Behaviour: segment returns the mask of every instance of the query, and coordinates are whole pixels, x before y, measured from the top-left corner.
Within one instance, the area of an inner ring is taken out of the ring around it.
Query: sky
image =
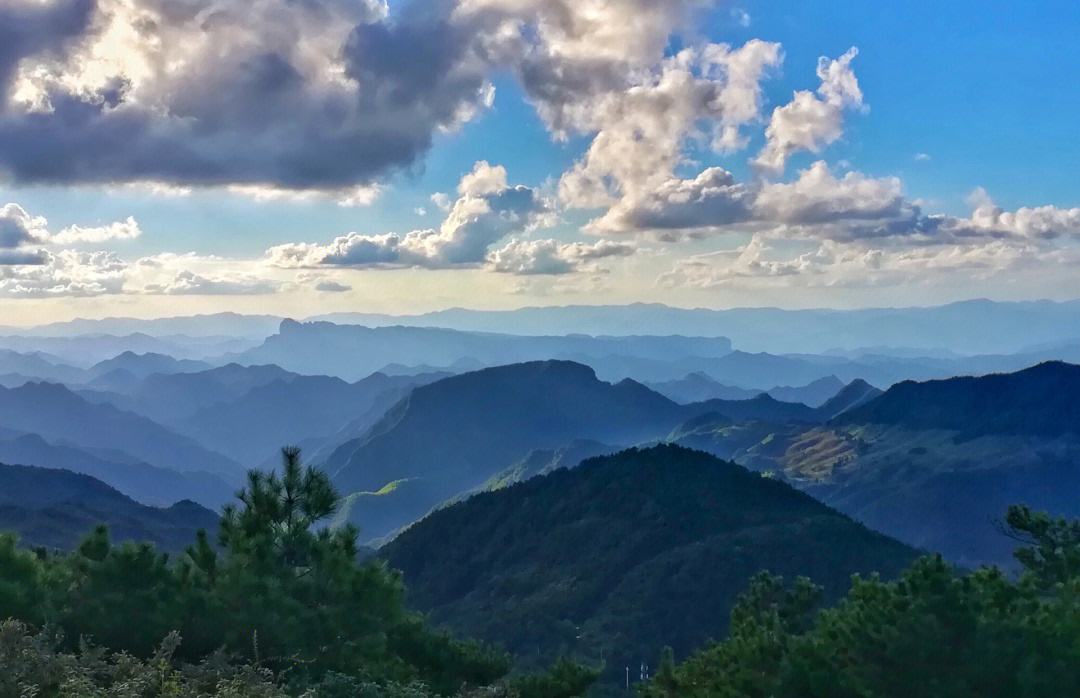
[[[0,324],[31,324],[78,317],[179,315],[226,310],[301,316],[340,311],[415,313],[451,307],[498,308],[556,304],[654,302],[690,307],[839,307],[930,305],[977,297],[1005,300],[1080,298],[1080,130],[1080,9],[1060,2],[839,3],[798,0],[425,0],[0,0]]]

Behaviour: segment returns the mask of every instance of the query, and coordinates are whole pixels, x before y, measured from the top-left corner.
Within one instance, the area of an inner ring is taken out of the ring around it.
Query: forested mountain
[[[562,653],[607,663],[608,679],[622,677],[623,667],[655,662],[665,644],[683,653],[724,632],[732,604],[761,568],[788,575],[808,575],[825,585],[830,597],[845,592],[852,572],[895,574],[914,557],[914,550],[867,529],[784,484],[699,452],[666,445],[591,459],[572,469],[563,469],[441,509],[404,531],[379,553],[403,574],[413,601],[438,621],[472,635],[506,644],[522,665],[543,663]]]
[[[181,436],[146,418],[105,404],[93,404],[62,385],[44,383],[29,383],[21,387],[10,389],[0,388],[0,425],[9,430],[38,434],[48,440],[70,442],[80,448],[118,450],[150,464],[183,472],[206,471],[229,478],[238,477],[240,470],[239,465],[222,455],[212,452],[189,438]]]
[[[934,429],[955,431],[966,438],[988,435],[1034,435],[1048,437],[1080,434],[1080,402],[1075,398],[1080,392],[1080,366],[1058,362],[1047,362],[1015,373],[953,378],[919,383],[908,381],[895,385],[883,395],[844,414],[839,421],[850,424],[885,424],[912,429]]]
[[[688,406],[690,411],[697,414],[715,412],[736,421],[760,420],[781,423],[793,421],[812,423],[822,421],[822,416],[818,411],[803,404],[778,401],[766,392],[748,400],[710,400]]]
[[[0,463],[27,464],[49,468],[62,469],[91,476],[141,503],[156,506],[166,506],[187,499],[215,510],[231,499],[234,485],[218,476],[202,471],[182,472],[150,465],[127,456],[121,452],[102,450],[92,453],[64,443],[54,444],[37,435],[0,429]]]
[[[218,517],[211,511],[189,501],[181,501],[167,508],[158,508],[142,505],[92,477],[65,470],[0,464],[0,530],[15,531],[25,545],[71,550],[98,524],[107,524],[115,540],[149,541],[166,550],[178,550],[195,541],[197,529],[214,529]]]
[[[774,420],[743,421],[720,418],[691,420],[672,432],[671,441],[735,460],[753,469],[783,474],[791,483],[850,516],[913,545],[944,553],[951,560],[972,566],[990,562],[1009,567],[1015,542],[999,534],[995,523],[1010,504],[1020,502],[1064,516],[1080,516],[1080,504],[1073,494],[1080,485],[1080,440],[1074,396],[1080,388],[1080,367],[1050,362],[1012,374],[969,377],[922,383],[902,383],[875,397],[869,386],[855,384],[821,409],[823,416],[843,405],[841,398],[858,398],[854,407],[841,412],[830,424],[780,423]]]
[[[599,380],[591,368],[569,362],[551,361],[510,365],[446,378],[415,389],[363,437],[340,446],[324,464],[342,493],[377,492],[393,482],[410,481],[408,512],[414,520],[438,504],[486,482],[534,449],[557,449],[576,439],[590,439],[611,444],[633,444],[662,437],[694,410],[677,404],[630,380],[612,385]],[[367,530],[363,535],[377,538],[391,532]]]

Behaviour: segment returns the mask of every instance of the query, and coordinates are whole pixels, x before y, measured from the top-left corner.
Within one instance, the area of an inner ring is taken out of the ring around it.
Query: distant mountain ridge
[[[105,404],[93,404],[62,385],[46,383],[29,383],[18,388],[0,388],[0,424],[9,429],[38,434],[50,440],[66,440],[83,447],[122,450],[150,464],[179,471],[208,471],[230,479],[241,474],[238,464],[222,455],[214,453],[189,438],[181,436],[146,418]]]
[[[990,434],[1056,436],[1080,434],[1080,366],[1058,362],[1047,362],[1015,373],[953,378],[919,383],[906,381],[893,386],[882,395],[849,410],[838,417],[841,423],[887,424],[914,429],[933,429],[954,430],[969,438]]]
[[[212,512],[187,500],[162,509],[139,504],[92,477],[64,470],[0,464],[0,530],[15,531],[24,545],[71,550],[97,524],[108,525],[113,540],[149,541],[166,550],[177,551],[195,540],[196,531],[201,528],[211,530],[217,526],[217,516]]]

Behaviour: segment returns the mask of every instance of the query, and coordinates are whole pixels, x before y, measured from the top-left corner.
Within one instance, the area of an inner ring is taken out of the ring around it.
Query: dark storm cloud
[[[143,0],[136,16],[119,4],[101,0],[91,22],[93,0],[69,0],[41,9],[0,10],[0,78],[7,107],[0,115],[0,170],[18,182],[64,183],[154,181],[190,185],[264,184],[289,189],[335,189],[371,182],[390,170],[409,166],[431,146],[433,134],[470,118],[485,106],[487,68],[474,54],[466,37],[435,10],[401,14],[408,22],[390,22],[379,16],[381,5],[331,0],[273,0],[250,5],[240,0]],[[124,61],[144,61],[151,71],[129,76],[120,69],[103,84],[79,74],[107,27],[121,23],[154,40],[130,50]],[[36,99],[46,108],[11,103],[20,61],[25,65],[41,61],[56,79],[34,85]],[[46,65],[44,60],[76,35],[83,54]],[[166,73],[156,68],[165,63],[176,67]],[[185,49],[201,43],[214,50]]]

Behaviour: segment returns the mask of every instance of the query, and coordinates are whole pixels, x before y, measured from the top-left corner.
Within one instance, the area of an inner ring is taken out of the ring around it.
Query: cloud
[[[487,261],[493,271],[520,275],[557,275],[583,271],[597,271],[595,262],[607,258],[633,255],[637,248],[629,243],[603,240],[592,243],[577,242],[563,243],[551,239],[535,240],[523,240],[513,239],[505,246],[489,253]]]
[[[90,227],[70,226],[55,234],[49,233],[47,220],[43,217],[31,215],[18,204],[9,203],[0,208],[0,266],[23,265],[46,265],[53,259],[43,248],[121,240],[128,240],[138,237],[142,232],[133,217],[101,227]]]
[[[4,22],[8,46],[0,61],[0,168],[21,183],[149,183],[165,188],[224,187],[255,197],[306,196],[312,191],[357,205],[370,200],[370,186],[398,169],[413,165],[431,146],[434,134],[455,130],[490,107],[494,94],[492,74],[513,74],[553,137],[587,134],[595,140],[577,175],[579,189],[613,176],[621,187],[646,186],[649,173],[678,164],[686,139],[702,140],[720,153],[744,146],[743,125],[760,118],[762,74],[780,61],[779,45],[754,40],[739,49],[697,41],[691,19],[712,0],[456,0],[443,3],[408,3],[390,16],[385,0],[139,0],[69,0],[31,11],[39,21]],[[667,56],[673,37],[687,29],[684,50]],[[583,197],[570,177],[566,184],[567,196]],[[363,196],[341,196],[359,186]]]
[[[394,233],[376,235],[352,233],[337,238],[327,245],[312,243],[291,243],[274,247],[266,252],[266,261],[273,266],[288,268],[310,268],[336,266],[369,267],[391,266],[400,267],[450,268],[476,266],[483,262],[491,246],[508,235],[550,225],[553,221],[550,203],[535,190],[528,187],[508,185],[505,168],[480,161],[461,181],[459,188],[460,196],[452,205],[438,229],[417,230],[401,235]]]
[[[17,182],[68,183],[117,183],[149,181],[186,186],[240,185],[300,191],[335,191],[366,184],[397,168],[409,166],[430,147],[434,133],[458,127],[491,104],[490,62],[479,54],[474,27],[451,21],[447,9],[416,5],[390,21],[383,0],[189,0],[82,0],[54,3],[29,11],[35,21],[1,21],[0,43],[0,168]]]
[[[292,189],[266,184],[235,184],[226,186],[226,190],[230,193],[249,198],[257,202],[279,202],[302,203],[332,201],[343,207],[357,207],[368,206],[375,202],[383,191],[383,187],[377,183],[359,186],[323,189]]]
[[[11,250],[28,245],[43,243],[49,239],[49,234],[46,228],[47,222],[45,218],[37,216],[32,216],[16,203],[9,203],[0,208],[0,250]]]
[[[761,78],[782,59],[779,45],[754,40],[735,50],[719,43],[688,49],[660,62],[655,68],[638,71],[634,80],[595,94],[580,95],[580,102],[568,102],[562,109],[567,114],[560,123],[579,132],[595,134],[585,156],[560,178],[559,189],[561,199],[569,206],[583,208],[611,206],[623,197],[640,198],[674,175],[675,168],[685,162],[684,150],[693,139],[718,153],[731,152],[746,145],[742,127],[760,117],[762,99]]]
[[[673,177],[657,184],[655,188],[626,196],[608,210],[604,216],[587,224],[586,231],[597,233],[630,233],[646,231],[692,231],[702,229],[712,229],[749,220],[754,193],[747,185],[736,182],[734,176],[721,168],[713,167],[705,170],[692,180]]]
[[[917,162],[927,162],[931,160],[931,156],[924,152],[920,152],[915,154],[913,159]]]
[[[973,208],[970,218],[957,218],[940,215],[929,216],[920,223],[920,232],[930,238],[963,240],[967,238],[1014,239],[1047,242],[1064,237],[1080,237],[1080,207],[1067,209],[1050,206],[1043,206],[1034,208],[1022,207],[1011,213],[996,205],[984,189],[978,187],[968,199]]]
[[[110,241],[127,240],[135,239],[141,235],[141,230],[134,217],[128,217],[125,221],[115,222],[105,226],[97,227],[91,227],[69,226],[48,240],[52,243],[62,245],[67,245],[85,243],[101,243]]]
[[[332,293],[338,293],[351,291],[352,287],[348,285],[339,283],[335,281],[328,280],[317,283],[315,287],[317,291]]]
[[[225,276],[202,275],[191,271],[182,271],[168,282],[148,284],[141,289],[141,293],[169,295],[266,295],[278,292],[283,284],[279,281],[239,275]]]
[[[113,253],[105,252],[78,252],[70,250],[62,250],[55,253],[40,251],[32,253],[41,257],[30,266],[16,261],[14,266],[0,266],[0,297],[19,298],[43,298],[96,296],[121,293],[129,266]]]
[[[863,106],[863,97],[850,63],[859,52],[853,47],[840,58],[831,61],[824,57],[819,59],[817,74],[822,82],[816,94],[808,91],[796,91],[790,103],[774,109],[766,130],[766,145],[753,163],[761,172],[775,175],[783,172],[788,158],[795,152],[804,150],[818,153],[825,146],[838,140],[843,135],[843,116],[845,110]]]

